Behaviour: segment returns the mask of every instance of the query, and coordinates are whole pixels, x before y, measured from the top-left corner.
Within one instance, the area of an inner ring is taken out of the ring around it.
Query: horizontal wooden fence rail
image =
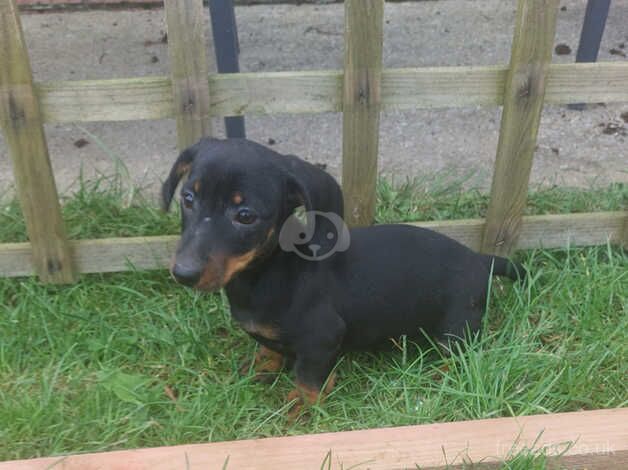
[[[628,216],[625,211],[529,216],[523,218],[521,233],[516,248],[521,249],[546,248],[563,248],[569,246],[603,245],[608,242],[626,245],[628,221]],[[76,240],[70,242],[76,268],[80,273],[114,272],[125,271],[135,269],[162,269],[168,266],[179,238],[178,236],[155,236],[147,237],[113,238],[90,240]],[[476,250],[480,248],[485,221],[481,219],[467,219],[429,222],[414,222],[409,224],[429,228],[447,235]],[[0,277],[28,276],[34,273],[31,263],[32,250],[29,243],[0,244]]]
[[[323,71],[209,74],[210,114],[216,116],[286,113],[295,114],[338,112],[342,110],[343,72]],[[35,85],[40,102],[43,120],[48,123],[102,121],[119,121],[170,118],[175,116],[171,80],[167,77],[144,77],[138,78],[78,81],[42,82]],[[381,110],[406,110],[420,108],[459,107],[476,105],[497,106],[502,104],[507,66],[471,66],[404,69],[386,69],[382,71]],[[545,104],[616,102],[628,101],[628,63],[607,63],[551,64],[545,94]]]
[[[330,433],[128,450],[78,455],[51,457],[0,463],[0,470],[42,470],[46,469],[77,470],[101,468],[136,470],[144,469],[161,470],[177,468],[196,469],[314,469],[318,468],[349,469],[406,469],[501,468],[500,463],[522,452],[534,453],[543,452],[551,468],[566,468],[611,470],[628,468],[628,408],[503,418]]]

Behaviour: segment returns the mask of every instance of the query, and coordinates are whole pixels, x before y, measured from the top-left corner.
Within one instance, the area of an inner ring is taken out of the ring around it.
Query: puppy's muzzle
[[[171,272],[176,281],[184,285],[191,287],[196,285],[199,281],[203,273],[203,270],[197,267],[183,264],[175,263],[172,268]]]

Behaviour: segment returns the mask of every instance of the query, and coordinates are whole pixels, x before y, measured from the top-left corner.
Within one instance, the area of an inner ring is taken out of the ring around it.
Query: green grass
[[[395,184],[385,180],[380,181],[378,187],[378,203],[375,216],[379,222],[402,222],[424,220],[442,220],[464,218],[485,217],[489,198],[487,193],[474,189],[465,189],[465,180],[448,177],[444,174],[410,180],[400,184]],[[628,185],[621,183],[616,183],[600,188],[579,189],[559,187],[534,187],[529,195],[525,215],[531,215],[623,210],[628,206]]]
[[[135,272],[83,276],[78,284],[63,287],[42,285],[35,279],[0,279],[0,460],[68,453],[356,429],[528,414],[628,406],[628,343],[628,255],[618,248],[604,246],[584,249],[530,251],[519,256],[533,274],[526,285],[494,283],[483,336],[446,359],[427,344],[402,343],[388,351],[345,355],[338,365],[338,384],[323,405],[311,409],[309,418],[290,424],[284,399],[293,384],[291,374],[282,374],[271,386],[258,384],[238,374],[240,363],[254,354],[255,344],[232,324],[225,299],[219,294],[203,295],[173,284],[166,272]],[[121,194],[103,181],[83,185],[75,196],[65,200],[64,213],[72,238],[177,233],[177,213],[165,215],[139,196],[130,205],[121,203]],[[382,181],[379,187],[378,221],[477,217],[485,211],[486,196],[453,187],[423,191],[421,182],[397,188]],[[605,189],[586,191],[554,189],[537,192],[531,196],[530,213],[624,209],[628,192],[625,186],[615,185]],[[14,202],[0,211],[0,241],[24,241],[24,229]],[[514,455],[505,468],[545,468],[545,455],[530,451]]]
[[[64,199],[63,215],[70,238],[77,239],[126,236],[177,234],[179,230],[179,220],[176,203],[167,215],[159,210],[156,203],[142,196],[124,191],[119,177],[104,177],[94,181],[81,183],[73,195]],[[465,180],[453,179],[445,173],[395,184],[387,180],[380,180],[377,189],[378,203],[376,211],[376,219],[378,223],[484,217],[488,204],[488,196],[479,190],[465,189]],[[558,187],[538,188],[530,193],[526,210],[529,215],[540,214],[624,210],[628,205],[628,184],[616,183],[603,188],[587,189],[562,188]],[[26,230],[18,202],[14,200],[0,208],[0,242],[27,242]]]

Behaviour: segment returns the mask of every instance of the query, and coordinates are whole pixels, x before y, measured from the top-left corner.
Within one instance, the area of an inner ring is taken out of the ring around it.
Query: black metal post
[[[218,73],[235,73],[239,72],[239,47],[237,33],[237,28],[233,0],[209,0],[209,6],[217,67]],[[227,138],[228,137],[245,137],[245,128],[244,117],[240,116],[224,117]]]
[[[576,58],[576,62],[596,62],[610,6],[610,0],[588,0],[578,49]],[[579,103],[569,105],[569,109],[584,110],[585,104]]]

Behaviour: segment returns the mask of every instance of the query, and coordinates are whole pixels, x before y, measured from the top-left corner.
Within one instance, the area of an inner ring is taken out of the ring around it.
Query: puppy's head
[[[265,147],[245,139],[205,139],[187,149],[179,156],[162,188],[163,207],[167,210],[180,180],[187,175],[185,182],[181,185],[180,196],[182,219],[182,236],[170,271],[178,282],[203,290],[212,291],[223,287],[240,272],[252,268],[277,249],[279,233],[283,224],[299,205],[304,205],[307,211],[323,211],[343,215],[342,194],[338,185],[332,177],[323,171],[293,156],[279,154]]]

